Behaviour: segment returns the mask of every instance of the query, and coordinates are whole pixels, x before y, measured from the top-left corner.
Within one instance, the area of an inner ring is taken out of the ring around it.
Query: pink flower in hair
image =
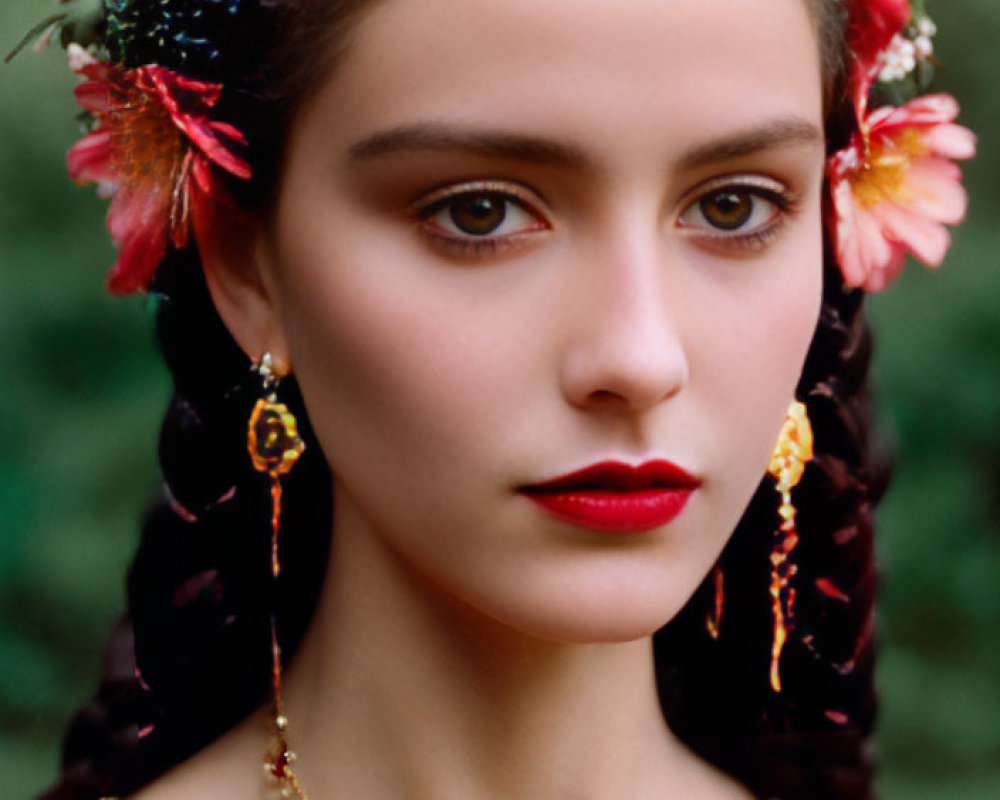
[[[968,129],[953,123],[959,112],[958,102],[946,94],[921,97],[900,107],[882,106],[863,118],[861,131],[853,136],[848,146],[831,157],[828,170],[834,209],[834,237],[838,260],[847,285],[873,292],[887,287],[903,269],[907,251],[931,268],[939,267],[952,241],[946,226],[962,222],[967,208],[967,195],[961,184],[961,172],[953,160],[973,157],[977,139]]]
[[[192,80],[157,65],[128,70],[91,59],[80,47],[70,47],[70,59],[74,71],[91,79],[76,88],[77,102],[96,119],[94,129],[68,151],[68,173],[78,183],[97,183],[99,194],[112,199],[107,224],[119,256],[106,281],[109,291],[118,295],[147,289],[170,244],[179,249],[187,246],[192,226],[196,232],[205,229],[212,201],[225,195],[212,165],[244,180],[251,177],[250,165],[233,153],[232,146],[247,144],[244,135],[234,126],[208,118],[221,93],[221,85]]]

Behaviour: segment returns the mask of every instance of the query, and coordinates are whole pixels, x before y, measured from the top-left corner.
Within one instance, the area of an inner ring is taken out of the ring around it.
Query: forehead
[[[348,53],[316,98],[314,115],[326,121],[328,137],[358,138],[373,129],[432,122],[522,130],[563,138],[573,132],[598,149],[639,143],[644,136],[685,146],[772,118],[795,115],[821,123],[822,109],[819,48],[807,0],[423,0],[382,0],[363,17],[354,32]]]

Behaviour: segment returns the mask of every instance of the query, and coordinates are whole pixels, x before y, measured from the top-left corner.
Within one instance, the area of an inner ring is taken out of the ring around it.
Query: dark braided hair
[[[292,379],[280,388],[311,446],[286,480],[281,580],[275,590],[269,576],[268,486],[245,456],[245,424],[256,396],[247,358],[224,329],[208,294],[196,250],[169,251],[155,281],[158,341],[175,382],[159,444],[166,494],[148,513],[128,583],[129,612],[109,637],[102,684],[93,700],[76,715],[65,740],[63,776],[42,800],[88,800],[133,792],[208,744],[266,701],[269,689],[268,613],[276,608],[284,653],[293,654],[312,614],[325,573],[330,534],[330,475]],[[726,595],[719,638],[713,639],[704,628],[715,599],[715,578],[710,575],[678,616],[653,638],[663,711],[672,729],[700,755],[746,783],[760,797],[819,800],[866,800],[871,797],[871,762],[865,746],[874,718],[872,618],[875,586],[872,511],[884,488],[886,471],[870,444],[867,376],[871,347],[861,292],[844,290],[839,270],[827,252],[821,317],[798,387],[814,426],[817,454],[796,494],[801,541],[793,556],[799,566],[794,627],[782,659],[783,691],[774,693],[768,681],[771,624],[767,562],[778,521],[773,483],[764,478],[719,561]],[[218,113],[248,134],[254,181],[230,187],[234,197],[248,207],[267,208],[277,183],[283,139],[295,113],[348,45],[348,28],[372,0],[172,0],[151,4],[119,0],[106,3],[109,45],[127,63],[159,63],[227,86]],[[807,0],[817,22],[824,61],[831,151],[842,145],[846,129],[838,119],[845,5],[841,0]],[[260,61],[256,68],[224,46],[228,40]]]
[[[717,564],[725,577],[725,605],[717,641],[707,634],[705,620],[713,605],[714,585],[711,574],[676,618],[654,638],[664,712],[674,731],[699,754],[745,782],[758,796],[820,800],[866,800],[871,797],[872,762],[867,747],[875,716],[873,626],[875,583],[872,510],[884,491],[888,472],[885,460],[877,455],[870,440],[867,376],[872,338],[862,312],[862,292],[843,292],[838,268],[827,258],[824,299],[820,321],[799,383],[798,396],[806,401],[816,440],[816,454],[795,494],[801,539],[792,556],[798,566],[794,627],[781,660],[782,693],[773,692],[768,681],[771,614],[768,593],[768,559],[778,522],[774,483],[763,480]]]

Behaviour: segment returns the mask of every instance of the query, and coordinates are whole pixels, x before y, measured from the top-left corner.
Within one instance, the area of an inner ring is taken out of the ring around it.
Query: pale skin
[[[749,798],[745,790],[689,752],[666,728],[656,697],[649,636],[678,612],[715,561],[762,475],[797,380],[819,310],[821,271],[822,102],[818,46],[803,0],[460,0],[386,0],[361,19],[346,58],[301,112],[293,127],[276,210],[238,240],[225,235],[201,243],[212,295],[224,321],[249,355],[270,351],[296,374],[321,447],[334,472],[333,555],[316,616],[286,676],[290,743],[299,756],[296,771],[312,800]],[[703,482],[677,520],[651,533],[608,537],[550,518],[516,489],[609,458],[636,464],[650,458],[669,458]],[[262,793],[261,765],[270,732],[263,711],[141,794],[142,798],[253,798]],[[507,213],[486,236],[463,229],[456,199],[486,197]],[[725,198],[739,200],[750,214],[734,228],[717,224]]]

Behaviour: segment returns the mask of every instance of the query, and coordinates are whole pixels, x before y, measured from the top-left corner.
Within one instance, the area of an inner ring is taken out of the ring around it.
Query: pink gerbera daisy
[[[967,208],[967,195],[961,184],[961,172],[953,160],[970,158],[975,154],[976,138],[968,129],[953,123],[959,112],[958,102],[946,94],[921,97],[900,107],[882,106],[867,116],[847,147],[830,158],[829,175],[835,214],[835,246],[846,284],[877,292],[886,287],[902,271],[907,251],[932,268],[940,265],[952,241],[946,226],[962,222]]]

